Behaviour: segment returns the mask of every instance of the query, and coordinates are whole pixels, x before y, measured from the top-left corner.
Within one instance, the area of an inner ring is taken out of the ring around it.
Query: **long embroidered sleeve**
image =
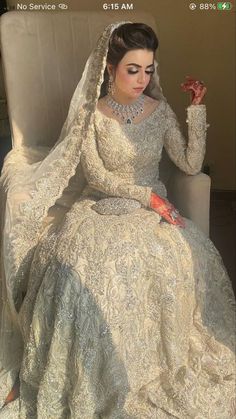
[[[95,131],[94,135],[88,136],[84,145],[81,157],[81,162],[85,176],[90,187],[91,187],[110,196],[135,199],[140,202],[143,206],[148,207],[150,202],[152,187],[137,185],[132,182],[128,182],[127,179],[123,179],[106,168],[102,159],[99,154]]]
[[[167,103],[166,110],[166,120],[167,128],[164,137],[164,146],[170,158],[181,170],[190,175],[194,175],[201,171],[202,163],[205,155],[206,133],[208,124],[206,122],[206,106],[202,104],[200,105],[190,105],[187,109],[188,137],[188,143],[185,139],[182,133],[176,115]]]

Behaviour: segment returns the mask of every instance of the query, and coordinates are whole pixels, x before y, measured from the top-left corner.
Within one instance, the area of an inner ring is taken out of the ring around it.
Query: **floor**
[[[236,200],[232,199],[221,199],[217,198],[211,200],[210,222],[210,237],[213,242],[220,253],[229,275],[236,295]]]

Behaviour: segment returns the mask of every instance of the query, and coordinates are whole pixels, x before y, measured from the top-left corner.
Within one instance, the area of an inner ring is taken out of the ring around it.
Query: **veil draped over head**
[[[67,118],[64,124],[57,142],[51,150],[45,147],[30,148],[26,147],[15,148],[7,155],[0,180],[1,218],[1,253],[0,290],[2,302],[0,309],[1,320],[0,343],[0,379],[1,389],[10,389],[19,370],[22,357],[23,345],[23,336],[20,321],[20,315],[21,305],[27,290],[27,279],[35,248],[39,239],[45,218],[50,209],[54,208],[56,202],[63,204],[63,195],[72,198],[66,201],[73,204],[73,197],[78,197],[82,190],[85,182],[80,165],[80,157],[84,139],[93,135],[94,126],[93,120],[97,102],[100,96],[105,71],[109,40],[114,29],[126,22],[120,22],[108,25],[98,40],[97,44],[87,60],[81,79],[78,84],[72,97]],[[147,88],[144,93],[157,99],[165,99],[160,86],[157,70],[157,62],[155,61],[155,71]],[[0,393],[0,406],[6,394],[3,390],[3,397]]]

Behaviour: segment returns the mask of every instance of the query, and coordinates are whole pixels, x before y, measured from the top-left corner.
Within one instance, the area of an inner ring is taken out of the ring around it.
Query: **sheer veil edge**
[[[83,188],[84,180],[80,165],[80,157],[84,138],[93,135],[93,117],[100,94],[105,68],[110,36],[115,28],[126,22],[119,22],[108,25],[98,40],[97,44],[87,60],[82,76],[76,88],[70,103],[69,111],[57,142],[52,149],[44,147],[31,148],[27,147],[13,148],[6,158],[0,180],[1,214],[1,272],[0,291],[2,303],[0,310],[0,382],[1,386],[0,401],[0,408],[3,403],[7,394],[11,388],[19,371],[22,357],[23,345],[23,339],[21,325],[19,319],[20,308],[27,288],[27,283],[26,279],[42,227],[43,221],[47,215],[49,208],[53,208],[56,201],[61,199],[65,190],[73,195],[76,189],[77,196]],[[157,99],[165,99],[160,86],[156,59],[155,62],[155,73],[145,93]]]

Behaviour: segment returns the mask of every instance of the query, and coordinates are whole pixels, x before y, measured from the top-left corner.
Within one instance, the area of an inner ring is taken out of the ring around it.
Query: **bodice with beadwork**
[[[92,134],[84,145],[81,160],[82,164],[89,187],[110,196],[114,196],[137,199],[144,207],[149,205],[151,191],[166,197],[166,189],[164,185],[159,179],[159,165],[161,158],[163,145],[169,156],[179,168],[189,174],[194,174],[200,171],[205,151],[206,123],[206,112],[205,105],[192,105],[187,108],[188,114],[189,138],[188,143],[182,133],[175,115],[168,103],[162,100],[152,113],[139,123],[127,124],[120,124],[116,119],[107,117],[97,109],[94,115],[94,130]]]

